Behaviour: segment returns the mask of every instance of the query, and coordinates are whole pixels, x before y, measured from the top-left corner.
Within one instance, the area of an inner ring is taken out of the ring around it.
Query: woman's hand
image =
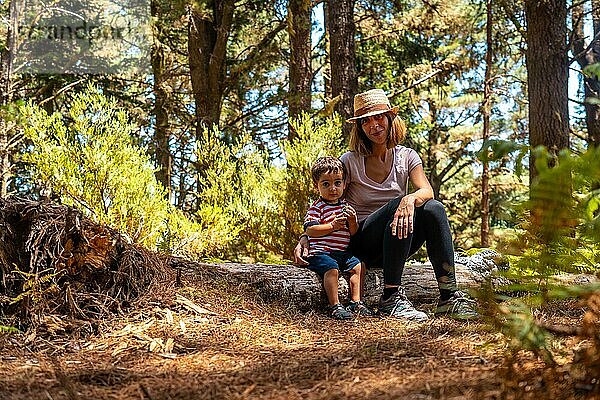
[[[303,235],[299,240],[298,244],[294,249],[294,263],[299,266],[305,266],[309,264],[305,258],[309,255],[309,245],[307,236]]]
[[[396,236],[400,239],[406,238],[410,234],[413,232],[413,224],[416,198],[410,194],[402,198],[391,223],[392,235]]]

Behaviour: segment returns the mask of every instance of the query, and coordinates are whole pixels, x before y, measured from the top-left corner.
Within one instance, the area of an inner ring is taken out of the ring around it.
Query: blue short
[[[328,270],[337,269],[342,272],[348,272],[358,265],[360,263],[359,259],[347,252],[343,251],[333,251],[326,254],[324,253],[311,256],[307,258],[308,264],[309,262],[308,268],[323,277]]]

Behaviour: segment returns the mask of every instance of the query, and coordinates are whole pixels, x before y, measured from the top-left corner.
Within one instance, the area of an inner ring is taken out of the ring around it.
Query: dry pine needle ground
[[[171,287],[141,303],[121,315],[102,321],[93,336],[81,336],[48,330],[45,337],[9,334],[1,337],[0,399],[351,399],[591,399],[600,396],[593,382],[582,384],[572,372],[573,350],[586,344],[573,337],[560,337],[553,343],[559,366],[550,369],[528,352],[519,352],[508,358],[509,349],[504,338],[483,322],[457,322],[444,318],[437,318],[423,324],[408,324],[390,319],[365,319],[348,322],[334,321],[319,313],[302,314],[278,305],[265,305],[246,289],[223,281],[202,279],[184,276],[182,288]],[[547,319],[577,325],[584,316],[579,304],[566,302],[546,311]],[[430,311],[433,305],[420,305]]]

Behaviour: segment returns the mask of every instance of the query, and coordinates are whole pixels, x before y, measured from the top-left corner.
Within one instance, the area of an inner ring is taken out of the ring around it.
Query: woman
[[[354,124],[350,139],[350,151],[340,157],[348,171],[346,199],[357,212],[360,230],[351,238],[351,252],[370,266],[382,266],[384,273],[384,293],[379,300],[379,314],[416,321],[425,321],[429,317],[423,312],[416,310],[406,297],[401,286],[401,279],[406,260],[425,243],[428,255],[434,269],[440,292],[436,314],[444,314],[461,319],[476,318],[475,303],[456,287],[453,244],[448,220],[442,204],[433,198],[433,191],[424,172],[421,159],[415,151],[399,144],[406,138],[406,128],[404,123],[397,115],[397,107],[392,108],[384,91],[379,88],[355,95],[354,100],[354,117],[347,121]],[[302,237],[295,251],[296,262],[305,266],[306,262],[303,258],[307,250],[307,239]],[[408,194],[408,179],[416,190]]]

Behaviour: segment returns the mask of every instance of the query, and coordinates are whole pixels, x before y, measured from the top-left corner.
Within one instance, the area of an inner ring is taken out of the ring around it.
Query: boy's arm
[[[320,224],[312,225],[306,227],[305,232],[309,237],[320,237],[325,236],[330,234],[335,230],[334,227],[333,223],[328,223],[324,224]]]
[[[346,214],[336,214],[332,221],[324,223],[320,223],[322,220],[321,215],[321,210],[313,204],[307,212],[304,222],[305,233],[310,237],[322,237],[328,235],[337,230],[342,229],[346,226],[347,217]]]
[[[336,215],[335,219],[329,223],[321,224],[309,223],[305,225],[305,232],[308,236],[313,237],[320,237],[328,235],[337,230],[344,228],[346,223],[347,219],[346,215]]]
[[[358,230],[359,226],[355,215],[354,218],[350,217],[348,217],[348,225],[349,231],[351,236],[355,234]]]
[[[333,231],[331,223],[321,224],[321,210],[317,207],[315,201],[308,210],[305,216],[304,223],[304,233],[310,237],[319,237],[327,235]]]
[[[358,224],[356,212],[352,207],[348,205],[344,209],[344,213],[347,217],[348,224],[348,228],[350,233],[350,235],[354,235],[358,230],[359,226]]]

